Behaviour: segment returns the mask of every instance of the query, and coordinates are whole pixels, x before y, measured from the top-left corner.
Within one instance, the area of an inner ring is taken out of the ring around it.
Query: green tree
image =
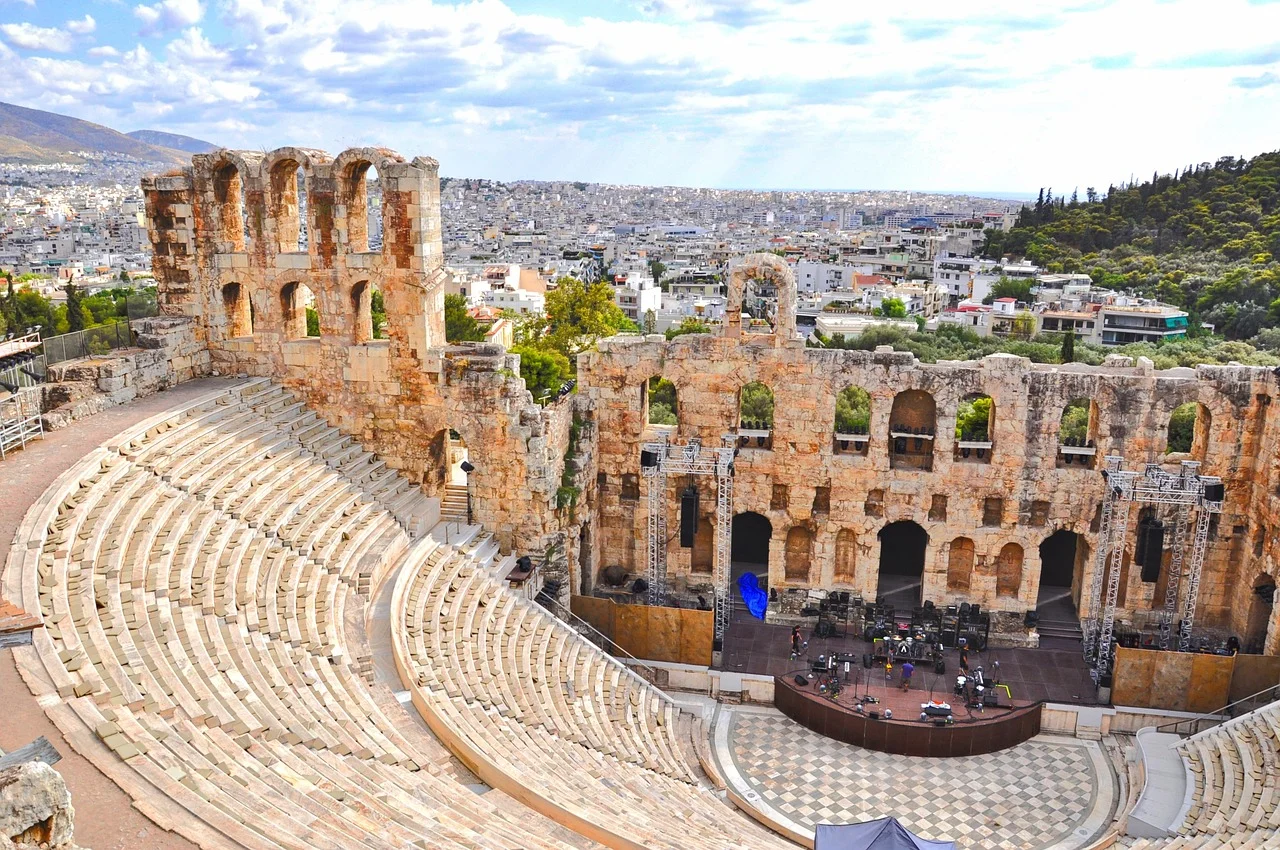
[[[129,283],[131,279],[127,270],[122,269],[118,277],[119,280],[124,283]]]
[[[740,415],[742,423],[748,428],[753,427],[772,429],[774,420],[774,395],[768,386],[761,382],[751,382],[742,388],[740,398]]]
[[[889,297],[882,300],[880,309],[883,315],[890,318],[899,319],[905,318],[907,314],[906,304],[900,299],[895,297]]]
[[[1177,407],[1173,412],[1170,418],[1168,432],[1167,451],[1185,453],[1191,451],[1193,445],[1198,408],[1197,402],[1188,402]]]
[[[387,320],[384,297],[381,290],[375,289],[371,292],[370,304],[371,320],[373,328],[373,335],[375,339],[382,339],[387,338]]]
[[[613,299],[613,290],[609,285],[601,282],[587,284],[574,278],[561,277],[554,290],[548,292],[546,298],[546,328],[539,342],[541,347],[557,351],[569,358],[592,347],[600,338],[611,336],[629,325],[634,330],[635,325],[627,320]]]
[[[960,402],[957,413],[955,433],[957,440],[982,442],[989,440],[989,426],[992,402],[991,397],[981,396],[973,399],[965,399]]]
[[[649,415],[648,420],[650,424],[669,425],[678,425],[678,419],[676,389],[673,383],[665,378],[655,377],[650,379],[648,387]]]
[[[868,392],[860,387],[852,386],[844,388],[836,397],[835,432],[841,434],[864,434],[868,432],[870,420],[870,400]]]
[[[641,332],[646,335],[657,333],[657,321],[655,312],[651,309],[645,311],[641,327]]]
[[[92,315],[86,315],[88,311],[82,304],[78,288],[74,282],[68,282],[64,288],[66,295],[66,311],[68,330],[72,332],[80,331],[93,324]]]
[[[550,393],[557,391],[572,374],[568,358],[556,351],[516,345],[510,351],[520,356],[520,374],[535,400],[541,400]]]
[[[1014,298],[1020,302],[1029,302],[1031,298],[1032,281],[1024,279],[1012,279],[1002,275],[992,287],[990,293],[983,299],[983,303],[991,305],[996,299],[1010,297]]]
[[[682,335],[711,333],[712,329],[709,323],[700,319],[689,317],[682,320],[678,326],[673,326],[667,329],[665,333],[666,338],[670,340]]]
[[[648,266],[650,273],[653,278],[656,285],[661,286],[662,280],[667,268],[659,259],[655,258],[648,261]]]
[[[1074,362],[1075,356],[1075,334],[1074,327],[1069,329],[1062,337],[1061,352],[1061,363],[1070,363]]]
[[[306,329],[308,337],[320,337],[320,325],[318,311],[313,307],[306,307]]]
[[[468,312],[466,299],[462,295],[446,294],[445,299],[446,342],[455,343],[473,341],[483,341],[484,335],[475,319]]]
[[[1059,440],[1062,445],[1071,442],[1077,444],[1083,444],[1087,439],[1091,405],[1089,399],[1072,399],[1064,410],[1060,422]]]

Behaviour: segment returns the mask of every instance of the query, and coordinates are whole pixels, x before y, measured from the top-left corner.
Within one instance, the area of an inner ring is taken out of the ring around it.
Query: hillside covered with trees
[[[1044,188],[1035,203],[1024,207],[1010,232],[987,230],[983,254],[989,257],[1023,256],[1053,272],[1085,272],[1097,286],[1156,298],[1189,311],[1193,330],[1205,321],[1227,340],[1247,341],[1261,349],[1280,349],[1280,151],[1245,159],[1227,156],[1214,163],[1192,164],[1168,174],[1153,174],[1149,181],[1108,187],[1104,193],[1090,186],[1081,199],[1075,189],[1068,197]]]

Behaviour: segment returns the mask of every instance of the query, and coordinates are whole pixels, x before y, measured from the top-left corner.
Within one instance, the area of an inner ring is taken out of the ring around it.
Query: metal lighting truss
[[[674,475],[714,475],[717,480],[716,540],[714,561],[715,639],[721,640],[728,625],[729,613],[729,586],[733,488],[733,460],[736,453],[736,437],[728,434],[722,438],[722,447],[715,449],[705,448],[699,438],[693,438],[684,446],[672,446],[664,435],[660,440],[642,444],[642,450],[653,454],[657,460],[653,466],[642,467],[642,474],[648,481],[648,601],[652,606],[665,603],[667,571],[666,562],[667,543],[665,507],[664,503],[668,476]]]
[[[1087,632],[1087,651],[1093,660],[1095,677],[1099,680],[1110,672],[1112,660],[1111,646],[1130,505],[1135,504],[1176,507],[1177,515],[1165,606],[1161,614],[1161,646],[1166,649],[1183,573],[1187,515],[1193,509],[1198,509],[1190,558],[1185,571],[1186,587],[1179,636],[1179,651],[1189,650],[1201,573],[1207,544],[1210,515],[1222,512],[1222,502],[1205,499],[1205,486],[1221,484],[1220,478],[1199,475],[1199,462],[1183,461],[1177,473],[1170,473],[1155,463],[1148,463],[1142,472],[1123,471],[1120,456],[1106,456],[1103,473],[1107,483],[1107,492],[1103,505],[1099,544],[1091,590],[1091,616],[1096,619]]]

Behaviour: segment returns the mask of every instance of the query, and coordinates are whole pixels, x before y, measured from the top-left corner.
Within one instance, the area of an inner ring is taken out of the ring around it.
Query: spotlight
[[[460,466],[461,470],[466,474],[470,474],[471,472],[475,471],[476,467],[467,460],[463,460]]]

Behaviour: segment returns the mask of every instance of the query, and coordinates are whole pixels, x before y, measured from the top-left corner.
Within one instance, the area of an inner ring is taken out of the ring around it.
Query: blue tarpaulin
[[[947,841],[931,841],[915,835],[900,824],[895,818],[887,817],[867,822],[843,825],[819,824],[815,830],[815,850],[955,850],[955,843]]]
[[[755,574],[749,572],[741,575],[737,583],[744,603],[751,614],[759,619],[764,619],[768,600],[768,593],[759,587],[758,579]]]

